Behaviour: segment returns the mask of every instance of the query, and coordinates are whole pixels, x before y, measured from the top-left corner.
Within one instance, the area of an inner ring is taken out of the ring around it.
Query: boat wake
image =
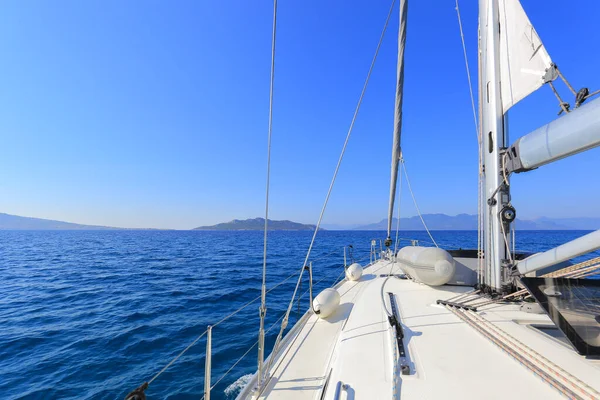
[[[253,376],[253,374],[249,374],[242,376],[239,378],[225,389],[224,392],[227,398],[233,398],[249,383]]]

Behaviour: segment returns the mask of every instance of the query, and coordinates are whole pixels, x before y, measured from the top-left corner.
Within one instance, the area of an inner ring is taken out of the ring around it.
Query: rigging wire
[[[304,269],[307,264],[313,246],[334,185],[338,173],[352,132],[371,76],[385,33],[395,5],[395,0],[392,0],[392,2],[382,31],[379,40],[358,101],[338,160],[329,188],[314,231],[305,259],[300,271],[298,281],[290,302],[287,313],[282,322],[281,328],[272,351],[275,352],[280,344],[284,331],[287,325],[289,315],[293,306],[293,304]],[[271,363],[268,364],[267,371],[269,370]]]
[[[263,250],[263,263],[262,274],[261,297],[261,305],[259,310],[260,318],[258,353],[258,384],[260,388],[262,374],[264,355],[264,324],[266,312],[266,280],[267,258],[268,224],[269,200],[270,179],[271,157],[272,128],[273,120],[273,105],[274,89],[275,67],[276,32],[277,18],[277,0],[274,0],[273,5],[272,43],[271,50],[270,90],[269,95],[269,112],[268,129],[267,152],[266,194],[265,195],[265,212]]]
[[[439,248],[439,247],[435,240],[431,234],[424,220],[417,203],[410,182],[405,164],[404,160],[402,160],[403,168],[409,190],[414,203],[415,207],[423,225],[431,240],[434,245]]]
[[[470,95],[475,128],[477,136],[479,143],[481,140],[480,131],[478,125],[477,116],[474,97],[470,71],[468,60],[466,47],[461,17],[460,13],[458,0],[456,0],[456,4],[455,9],[456,9],[459,27],[462,44],[463,51],[467,76]]]

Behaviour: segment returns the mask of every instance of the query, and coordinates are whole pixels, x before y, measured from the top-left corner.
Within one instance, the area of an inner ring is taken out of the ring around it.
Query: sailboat
[[[600,249],[600,231],[596,231],[548,251],[531,255],[514,251],[514,223],[517,213],[511,202],[510,175],[531,171],[560,159],[600,145],[600,99],[589,99],[599,92],[573,89],[551,58],[518,0],[479,0],[478,124],[480,181],[478,250],[451,250],[417,245],[399,247],[392,225],[399,172],[404,171],[401,142],[404,59],[408,14],[407,0],[399,0],[398,61],[387,234],[382,249],[372,242],[372,260],[367,266],[345,261],[343,281],[311,297],[311,306],[291,329],[287,329],[289,314],[297,292],[297,285],[270,355],[265,358],[266,258],[268,211],[268,189],[265,224],[265,250],[256,372],[237,396],[238,400],[253,399],[534,399],[541,398],[600,399],[600,280],[586,279],[599,271],[600,258],[572,265],[569,260]],[[543,86],[549,86],[558,99],[561,114],[556,120],[508,143],[506,114],[510,108]],[[304,263],[299,270],[298,283],[307,272],[312,286],[312,268],[308,259],[343,156],[342,152]],[[211,326],[207,331],[204,400],[211,398]],[[553,82],[563,80],[575,96],[573,104],[564,101]],[[128,400],[145,398],[148,382],[126,396]],[[273,56],[275,47],[277,4],[275,0],[273,28]]]

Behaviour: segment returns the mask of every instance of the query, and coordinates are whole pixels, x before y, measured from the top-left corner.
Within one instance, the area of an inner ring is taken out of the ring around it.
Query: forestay
[[[507,112],[509,108],[539,88],[544,84],[543,77],[547,69],[551,66],[552,62],[542,42],[518,0],[499,0],[500,46],[500,56],[501,90],[503,113]]]

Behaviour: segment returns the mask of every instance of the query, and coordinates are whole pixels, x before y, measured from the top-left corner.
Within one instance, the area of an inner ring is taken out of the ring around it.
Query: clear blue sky
[[[0,160],[0,212],[85,223],[132,227],[183,228],[263,215],[272,5],[270,1],[17,1],[0,3],[0,126],[2,149]],[[281,1],[279,7],[273,142],[271,218],[315,223],[389,6],[390,1]],[[412,183],[423,213],[476,213],[477,149],[461,45],[453,0],[411,1],[408,27],[403,146]],[[374,222],[386,216],[394,93],[397,13],[387,35],[324,222],[341,224]],[[524,7],[555,62],[576,87],[600,88],[598,45],[600,34],[595,22],[600,13],[600,3],[594,0],[576,2],[523,0]],[[513,178],[513,201],[521,218],[599,216],[598,149]],[[517,105],[510,114],[512,140],[555,118],[559,106],[547,87]],[[476,1],[462,1],[461,8],[473,77],[476,82]],[[407,196],[403,197],[403,216],[416,214]]]

